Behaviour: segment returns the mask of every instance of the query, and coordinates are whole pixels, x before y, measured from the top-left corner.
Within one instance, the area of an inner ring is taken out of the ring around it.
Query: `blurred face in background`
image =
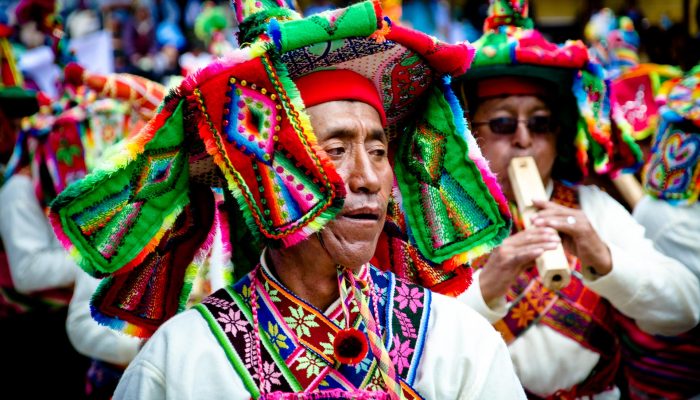
[[[519,95],[491,98],[480,101],[476,110],[471,116],[471,127],[484,156],[489,162],[492,170],[497,176],[505,195],[509,200],[514,200],[513,194],[507,172],[510,160],[515,157],[532,156],[535,160],[543,183],[547,184],[551,179],[552,170],[557,154],[557,138],[558,128],[554,122],[555,118],[550,108],[541,98],[533,95]]]

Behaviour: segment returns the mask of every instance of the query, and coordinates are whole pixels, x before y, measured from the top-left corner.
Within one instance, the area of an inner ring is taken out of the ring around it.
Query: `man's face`
[[[338,264],[350,268],[356,268],[369,261],[374,253],[379,236],[383,228],[388,203],[393,183],[393,173],[388,158],[388,145],[378,112],[371,106],[365,103],[352,101],[333,101],[307,108],[319,147],[325,151],[345,184],[346,196],[343,209],[320,233],[322,243],[331,258]]]
[[[539,97],[524,95],[490,99],[481,103],[472,117],[471,124],[475,136],[484,156],[488,160],[493,172],[497,174],[498,180],[507,198],[514,199],[507,172],[510,160],[515,157],[530,156],[534,158],[543,182],[547,183],[550,179],[553,165],[556,157],[556,141],[558,129],[555,125],[551,125],[551,129],[531,129],[536,126],[542,126],[547,117],[551,120],[556,117],[552,115],[551,110]],[[508,119],[520,120],[512,133],[502,129]],[[494,119],[501,128],[494,131],[491,126]]]

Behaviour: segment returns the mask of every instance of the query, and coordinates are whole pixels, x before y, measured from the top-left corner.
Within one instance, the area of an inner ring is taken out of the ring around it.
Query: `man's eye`
[[[385,149],[381,148],[379,149],[374,149],[370,151],[370,154],[374,156],[380,157],[384,157],[387,153]]]
[[[326,149],[326,153],[330,156],[340,156],[344,154],[345,152],[345,148],[341,147],[334,147],[332,148]]]

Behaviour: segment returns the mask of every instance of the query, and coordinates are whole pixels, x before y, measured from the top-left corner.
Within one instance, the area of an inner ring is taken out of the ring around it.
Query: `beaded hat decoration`
[[[660,118],[657,98],[664,90],[664,85],[668,82],[677,81],[683,74],[681,69],[673,66],[643,63],[623,70],[615,77],[611,79],[611,115],[617,129],[623,131],[625,135],[639,141],[649,138],[656,130]]]
[[[158,266],[169,250],[163,238],[178,237],[178,221],[182,220],[190,231],[210,229],[212,217],[199,221],[211,200],[198,195],[203,186],[225,187],[235,198],[243,225],[261,242],[274,246],[292,246],[318,231],[342,209],[345,186],[325,154],[317,149],[316,140],[294,80],[318,71],[349,70],[373,83],[381,100],[393,149],[398,200],[410,234],[407,244],[436,267],[454,262],[463,263],[499,244],[509,230],[508,208],[494,178],[464,124],[462,112],[449,87],[449,75],[463,74],[473,53],[468,44],[447,45],[418,32],[390,24],[382,15],[378,4],[369,1],[303,19],[283,3],[259,2],[233,3],[240,24],[239,41],[246,45],[233,56],[216,63],[189,77],[164,99],[158,113],[139,134],[123,143],[121,152],[104,167],[61,194],[52,207],[51,218],[58,236],[86,271],[96,276],[109,276],[113,286],[102,285],[102,296],[93,306],[104,321],[141,336],[149,336],[158,325],[182,308],[187,289],[187,257],[171,257],[167,267]],[[233,255],[255,246],[253,242],[237,243],[232,230]]]
[[[650,157],[643,168],[643,185],[645,192],[653,197],[668,201],[674,204],[685,205],[693,204],[697,201],[700,194],[700,66],[696,66],[681,80],[671,87],[670,92],[661,100],[664,104],[660,110],[661,120],[653,144]]]
[[[526,0],[491,0],[488,16],[484,25],[484,35],[474,43],[477,51],[470,70],[457,80],[465,102],[469,102],[473,87],[482,79],[507,76],[511,76],[554,84],[559,90],[551,95],[564,101],[559,102],[561,132],[565,134],[558,142],[559,170],[571,171],[570,175],[561,178],[576,182],[588,174],[590,163],[597,174],[607,173],[614,169],[613,158],[616,151],[615,146],[635,147],[633,140],[626,138],[615,138],[611,133],[609,91],[602,67],[590,59],[587,49],[583,42],[570,40],[561,45],[549,42],[533,26],[533,22],[528,16],[528,5]],[[627,152],[641,156],[637,149],[622,149]]]

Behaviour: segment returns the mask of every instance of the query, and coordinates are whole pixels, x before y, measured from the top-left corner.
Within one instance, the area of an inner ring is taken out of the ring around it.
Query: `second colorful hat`
[[[580,41],[568,41],[561,45],[550,42],[538,31],[533,28],[534,23],[528,16],[528,3],[524,0],[491,0],[489,14],[484,25],[484,35],[473,44],[477,50],[472,66],[466,74],[456,80],[458,89],[467,103],[477,95],[476,85],[482,80],[509,77],[526,80],[543,82],[557,89],[549,95],[557,99],[559,122],[563,136],[558,141],[558,164],[555,169],[561,179],[578,182],[592,170],[599,174],[612,172],[620,167],[615,160],[617,153],[630,154],[633,158],[627,162],[635,163],[642,154],[630,137],[615,137],[611,132],[609,88],[603,68],[592,60],[584,43]],[[511,86],[505,86],[506,92]]]

